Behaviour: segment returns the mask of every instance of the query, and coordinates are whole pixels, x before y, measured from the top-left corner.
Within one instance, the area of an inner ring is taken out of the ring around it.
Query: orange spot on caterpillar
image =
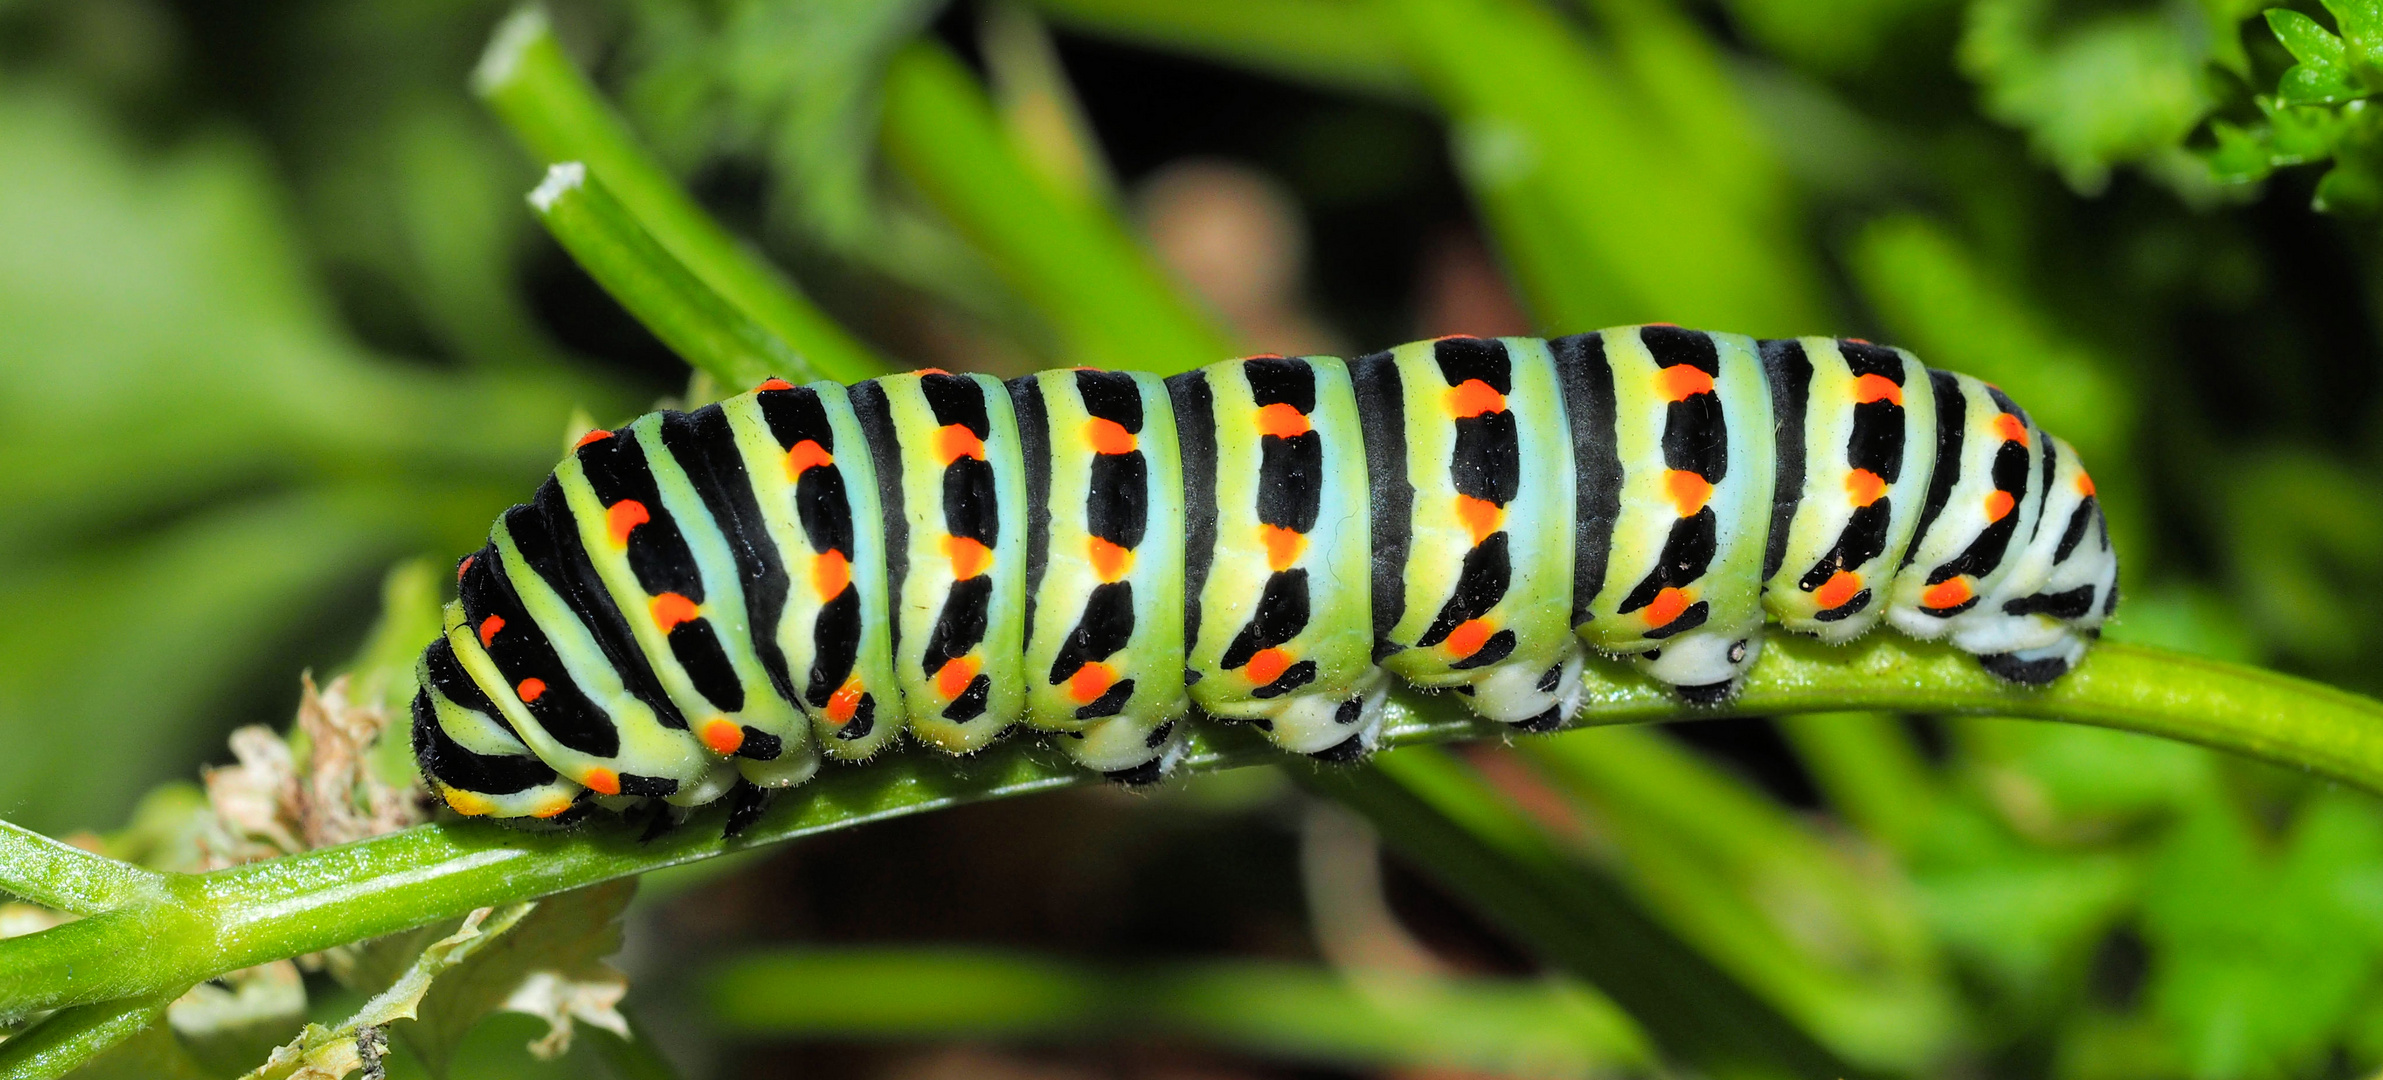
[[[916,368],[912,374],[921,376],[930,375],[947,375],[951,374],[947,370],[937,367]]]
[[[620,791],[619,779],[617,773],[610,769],[601,767],[590,767],[581,779],[581,783],[586,787],[603,795],[617,795]]]
[[[1080,705],[1095,701],[1110,689],[1116,682],[1116,674],[1108,665],[1097,662],[1089,662],[1080,667],[1068,680],[1068,696]]]
[[[1445,402],[1448,413],[1455,418],[1467,418],[1506,411],[1506,397],[1481,379],[1467,379],[1446,391]]]
[[[785,458],[785,471],[790,480],[798,479],[803,472],[812,467],[831,465],[835,459],[817,441],[805,439],[799,442],[787,451]]]
[[[1989,522],[1999,522],[2015,508],[2015,497],[2008,492],[1997,490],[1986,495],[1984,499],[1984,511]]]
[[[1676,402],[1701,394],[1713,392],[1713,380],[1711,375],[1691,365],[1677,364],[1662,369],[1655,374],[1656,385],[1664,400]]]
[[[516,687],[517,693],[521,701],[525,703],[534,703],[547,690],[547,685],[543,680],[533,677],[522,680]]]
[[[1291,666],[1290,654],[1279,648],[1269,648],[1257,651],[1244,666],[1244,674],[1253,684],[1261,686],[1273,683]]]
[[[1491,626],[1486,620],[1476,618],[1460,624],[1451,631],[1445,641],[1446,648],[1452,657],[1460,659],[1472,656],[1480,650],[1493,633]]]
[[[1955,607],[1972,599],[1973,591],[1967,575],[1959,575],[1926,589],[1922,596],[1922,603],[1924,607],[1940,609]]]
[[[531,816],[543,819],[558,816],[572,807],[573,800],[567,797],[557,797],[551,799],[532,810]]]
[[[701,737],[704,744],[716,753],[726,756],[735,754],[741,747],[746,735],[740,726],[725,719],[714,719],[704,724]]]
[[[2015,415],[2008,413],[1999,413],[1993,421],[1993,429],[2003,442],[2016,442],[2024,446],[2030,444],[2025,422]]]
[[[1115,421],[1100,417],[1093,417],[1086,421],[1083,428],[1083,437],[1086,443],[1097,455],[1120,455],[1132,452],[1139,446],[1136,437]]]
[[[825,715],[832,724],[839,725],[845,724],[853,718],[864,695],[864,687],[859,677],[855,675],[848,678],[830,697],[825,707]]]
[[[1466,527],[1477,547],[1503,527],[1504,509],[1497,504],[1467,495],[1457,495],[1454,500],[1454,513],[1458,520]]]
[[[495,635],[505,626],[506,622],[500,615],[491,614],[483,620],[478,630],[478,637],[484,648],[491,646]]]
[[[2076,488],[2081,497],[2093,497],[2097,491],[2091,476],[2080,470],[2075,481]]]
[[[1302,555],[1307,544],[1307,536],[1293,530],[1262,523],[1258,528],[1259,537],[1267,552],[1269,566],[1272,570],[1281,571],[1290,568]]]
[[[851,582],[851,562],[841,551],[832,549],[814,557],[811,570],[811,583],[817,598],[823,602],[831,600],[843,593]]]
[[[935,691],[946,700],[958,698],[968,687],[978,674],[981,664],[977,658],[971,655],[954,658],[944,663],[934,676]]]
[[[937,461],[947,467],[963,457],[981,460],[985,458],[984,444],[966,425],[950,424],[937,429],[933,437],[933,452]]]
[[[1691,604],[1688,591],[1675,587],[1661,589],[1652,602],[1641,611],[1649,629],[1658,629],[1677,619]]]
[[[615,547],[625,547],[633,529],[651,520],[649,510],[639,501],[625,499],[608,507],[606,513],[607,530]]]
[[[772,377],[755,386],[755,392],[781,391],[794,389],[793,385],[780,378]]]
[[[1841,607],[1852,600],[1862,588],[1862,576],[1850,571],[1839,570],[1815,591],[1814,597],[1821,610],[1831,610]]]
[[[1672,502],[1680,517],[1693,516],[1707,504],[1713,492],[1713,485],[1701,475],[1688,470],[1666,470],[1663,482],[1666,497]]]
[[[464,557],[459,564],[456,574],[457,580],[460,582],[476,560],[476,554]]]
[[[941,542],[942,551],[950,563],[954,580],[967,580],[983,574],[993,561],[992,551],[979,541],[957,536],[946,536]]]
[[[581,436],[574,444],[574,449],[582,448],[592,443],[612,437],[613,432],[602,429],[592,429]]]
[[[673,592],[667,592],[652,597],[649,602],[649,609],[658,627],[667,635],[680,625],[697,619],[700,614],[698,606],[686,596]]]
[[[1883,478],[1868,470],[1855,468],[1847,473],[1845,485],[1851,504],[1857,507],[1866,507],[1874,503],[1886,493],[1887,485]]]
[[[1874,343],[1866,339],[1855,337],[1849,337],[1842,340],[1852,343],[1864,345],[1872,345]]]
[[[1289,404],[1279,402],[1259,408],[1254,417],[1255,426],[1262,435],[1288,439],[1306,433],[1312,429],[1308,416]]]
[[[467,816],[483,816],[491,813],[494,809],[494,805],[483,797],[475,793],[453,788],[441,787],[440,794],[449,806],[458,813]]]
[[[1903,388],[1884,376],[1876,374],[1863,374],[1854,381],[1853,396],[1856,403],[1871,403],[1879,401],[1886,401],[1899,406],[1903,404]]]
[[[1132,566],[1133,551],[1094,535],[1087,540],[1088,558],[1096,573],[1103,582],[1114,582],[1122,579]]]

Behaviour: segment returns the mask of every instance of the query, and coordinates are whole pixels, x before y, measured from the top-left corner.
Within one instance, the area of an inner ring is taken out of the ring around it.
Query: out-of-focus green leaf
[[[1958,1035],[1955,1002],[1906,881],[1859,866],[1789,817],[1784,809],[1653,732],[1607,727],[1524,744],[1523,751],[1557,788],[1588,810],[1589,831],[1610,848],[1609,869],[1638,894],[1651,912],[1750,987],[1858,1064],[1901,1071],[1922,1069],[1946,1053]]]
[[[1961,67],[1982,85],[1986,113],[2029,133],[2031,145],[2078,191],[2092,193],[2104,188],[2111,167],[2171,155],[2213,105],[2203,82],[2202,67],[2210,57],[2204,27],[2157,9],[2134,9],[2103,13],[2055,28],[2055,5],[2048,0],[1972,0],[1960,48]]]
[[[2383,820],[2370,800],[2330,794],[2314,798],[2301,810],[2275,856],[2266,855],[2243,814],[2223,800],[2200,800],[2188,807],[2156,863],[2145,903],[2144,931],[2157,956],[2147,994],[2153,1009],[2174,1028],[2189,1075],[2206,1080],[2298,1073],[2313,1065],[2376,975],[2383,892],[2376,872],[2383,867]]]
[[[1725,6],[1736,25],[1757,43],[1797,65],[1824,74],[1855,74],[1873,65],[1882,53],[1897,42],[1897,31],[1950,5],[1950,0],[1730,0]]]
[[[1667,1056],[1715,1075],[1845,1077],[1855,1070],[1640,907],[1618,883],[1563,851],[1479,775],[1436,748],[1410,748],[1377,756],[1369,769],[1302,774],[1301,780],[1368,818],[1391,848],[1427,872],[1546,962],[1596,985],[1629,1012]]]
[[[53,826],[113,819],[138,788],[184,770],[212,739],[202,720],[237,690],[253,693],[254,663],[288,644],[294,628],[327,610],[328,593],[411,551],[460,549],[555,456],[554,434],[574,398],[613,408],[610,392],[531,373],[448,374],[375,361],[347,340],[300,269],[265,171],[245,144],[212,136],[144,157],[91,112],[52,92],[14,83],[0,87],[0,262],[0,478],[0,595],[11,611],[42,612],[0,632],[0,717],[13,751],[0,764],[0,805],[15,820]],[[90,768],[92,746],[109,746],[108,769]]]
[[[1552,981],[1376,976],[1272,963],[1225,961],[1106,969],[1026,955],[942,949],[873,948],[752,953],[723,962],[702,978],[715,1024],[739,1036],[904,1039],[987,1038],[1045,1040],[1169,1035],[1298,1060],[1347,1065],[1451,1069],[1531,1077],[1589,1077],[1649,1062],[1649,1050],[1632,1022],[1596,993]]]
[[[1567,331],[1633,321],[1667,321],[1773,335],[1803,333],[1825,324],[1815,269],[1788,238],[1775,166],[1749,139],[1752,124],[1728,95],[1708,48],[1658,8],[1611,5],[1612,43],[1592,44],[1552,12],[1524,0],[1392,0],[1407,53],[1451,124],[1458,166],[1541,325]],[[1704,74],[1663,89],[1676,63]]]
[[[2249,453],[2227,463],[2212,490],[2218,497],[2213,519],[2223,539],[2234,592],[2245,616],[2277,647],[2311,661],[2341,666],[2364,654],[2359,629],[2383,613],[2372,588],[2345,587],[2345,583],[2383,580],[2383,554],[2373,542],[2383,531],[2383,484],[2334,460],[2304,452]]]
[[[966,236],[1011,286],[1059,331],[1069,363],[1173,373],[1231,357],[1237,351],[1229,338],[1176,287],[1110,207],[1061,190],[1029,167],[1001,127],[982,88],[957,58],[939,46],[921,40],[897,55],[887,76],[883,140],[889,160]]]

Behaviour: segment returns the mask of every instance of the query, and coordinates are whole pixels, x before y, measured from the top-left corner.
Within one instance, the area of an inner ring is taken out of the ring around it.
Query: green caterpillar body
[[[1193,715],[1260,726],[1284,750],[1346,760],[1374,745],[1390,680],[1456,692],[1479,715],[1535,731],[1561,727],[1579,710],[1588,653],[1623,656],[1694,702],[1725,701],[1760,651],[1766,622],[1843,643],[1884,621],[1914,638],[1948,637],[2008,680],[2043,683],[2070,669],[2116,604],[2116,564],[2091,482],[2073,452],[1995,388],[1868,342],[1821,338],[1764,341],[1651,324],[1550,340],[1442,338],[1356,359],[1248,357],[1173,377],[1075,368],[1002,380],[928,370],[845,386],[767,384],[694,413],[660,412],[588,437],[460,568],[444,636],[424,652],[414,726],[415,750],[431,788],[462,814],[546,818],[658,799],[682,807],[802,783],[826,758],[867,759],[902,733],[954,754],[980,749],[1016,723],[1051,733],[1083,765],[1135,782],[1163,776]]]

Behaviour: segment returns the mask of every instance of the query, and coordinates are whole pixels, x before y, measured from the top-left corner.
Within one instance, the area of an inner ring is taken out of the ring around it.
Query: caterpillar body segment
[[[1580,709],[1589,653],[1621,657],[1695,701],[1724,701],[1759,654],[1767,621],[1840,643],[1883,623],[1920,639],[1947,637],[2005,679],[2040,684],[2069,670],[2116,605],[2116,563],[2092,483],[2075,454],[1993,387],[1867,342],[1822,338],[1764,341],[1655,324],[1554,339],[1440,338],[1354,359],[1251,357],[1171,377],[1073,368],[1002,381],[930,370],[843,386],[779,381],[691,413],[661,412],[585,438],[532,499],[498,519],[488,545],[462,562],[444,634],[423,653],[414,745],[429,784],[462,814],[567,820],[591,806],[690,805],[802,783],[828,759],[865,760],[904,731],[949,753],[977,750],[1017,723],[1046,732],[1077,762],[1125,780],[1157,779],[1181,753],[1190,716],[1253,724],[1286,750],[1343,760],[1372,749],[1392,679],[1453,692],[1479,715],[1534,731],[1559,727]]]
[[[1181,451],[1166,381],[1146,373],[1054,369],[1009,384],[1024,449],[1027,499],[1025,721],[1037,729],[1066,733],[1060,743],[1077,762],[1099,771],[1130,775],[1155,770],[1182,740],[1175,723],[1188,712],[1183,587],[1185,485]]]

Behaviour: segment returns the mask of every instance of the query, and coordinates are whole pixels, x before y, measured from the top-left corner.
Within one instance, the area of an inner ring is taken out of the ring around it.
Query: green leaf
[[[2054,29],[2051,0],[1976,0],[1971,4],[1959,49],[1960,67],[1983,86],[1985,112],[2028,133],[2031,145],[2080,193],[2096,194],[2106,186],[2110,169],[2121,163],[2145,161],[2170,150],[2195,128],[2213,105],[2202,79],[2202,67],[2209,57],[2203,30],[2151,9],[2108,13]]]
[[[2158,861],[2145,904],[2145,934],[2156,952],[2148,994],[2154,1009],[2176,1031],[2190,1075],[2203,1080],[2223,1080],[2303,1071],[2320,1059],[2339,1023],[2356,1008],[2379,970],[2375,878],[2383,863],[2383,820],[2370,800],[2327,794],[2310,800],[2295,819],[2278,858],[2267,856],[2245,817],[2224,800],[2203,800],[2189,807]]]
[[[2365,95],[2366,91],[2355,83],[2342,40],[2305,15],[2289,9],[2277,8],[2266,11],[2266,21],[2276,36],[2300,63],[2284,72],[2279,81],[2278,98],[2286,105],[2334,104]]]
[[[2345,46],[2345,57],[2349,65],[2367,85],[2374,86],[2378,75],[2383,73],[2383,4],[2375,0],[2323,0],[2324,7],[2333,17]]]
[[[570,1047],[575,1019],[627,1036],[627,1024],[615,1009],[626,988],[626,977],[603,961],[621,945],[621,917],[636,892],[635,878],[611,882],[546,898],[501,937],[475,950],[423,994],[416,1023],[394,1029],[403,1041],[441,1072],[463,1038],[486,1017],[500,1009],[537,1015],[549,1023],[549,1034],[533,1048],[540,1058],[556,1057]]]

